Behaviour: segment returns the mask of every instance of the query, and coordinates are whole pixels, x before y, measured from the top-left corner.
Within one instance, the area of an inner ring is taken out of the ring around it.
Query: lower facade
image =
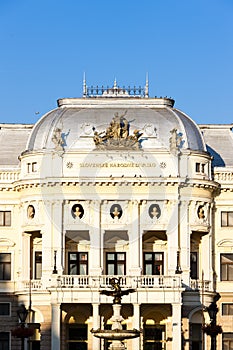
[[[32,306],[27,317],[26,327],[33,328],[33,336],[24,339],[24,350],[31,350],[105,350],[109,348],[110,342],[96,338],[91,334],[91,329],[111,329],[112,304],[111,297],[100,297],[98,292],[92,294],[92,302],[84,302],[84,298],[90,295],[87,291],[80,292],[75,291],[65,291],[61,288],[41,296],[34,293],[32,295]],[[203,333],[202,328],[205,321],[205,314],[201,305],[199,292],[189,291],[187,297],[183,291],[182,303],[177,296],[177,291],[171,291],[174,295],[174,302],[166,302],[166,297],[163,290],[159,298],[163,295],[165,302],[158,303],[155,296],[150,296],[151,290],[146,290],[140,298],[140,293],[136,293],[130,297],[123,297],[121,313],[124,319],[122,323],[124,329],[137,329],[141,331],[140,338],[124,341],[128,350],[161,350],[184,349],[198,350],[209,349],[211,340],[209,336]],[[20,326],[17,315],[18,305],[23,302],[28,307],[28,295],[0,295],[1,314],[0,335],[0,350],[10,350],[22,349],[22,339],[12,336],[11,331]],[[223,333],[217,336],[217,349],[232,350],[233,338],[232,327],[225,319],[225,326],[222,322]],[[207,293],[204,298],[211,301],[211,295]],[[67,295],[69,293],[69,302]]]

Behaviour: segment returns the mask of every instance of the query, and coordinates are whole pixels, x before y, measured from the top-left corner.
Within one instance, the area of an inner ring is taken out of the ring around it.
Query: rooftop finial
[[[86,97],[87,95],[87,91],[86,80],[85,73],[84,71],[83,78],[83,97]]]
[[[117,89],[117,81],[115,77],[114,84],[114,89]]]
[[[146,77],[145,92],[145,97],[148,98],[149,96],[149,84],[148,73],[146,73]]]

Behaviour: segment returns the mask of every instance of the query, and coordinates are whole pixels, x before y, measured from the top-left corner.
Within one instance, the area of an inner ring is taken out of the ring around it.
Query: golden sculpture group
[[[127,111],[120,115],[116,112],[108,128],[104,131],[100,132],[94,130],[94,135],[93,139],[95,144],[97,148],[107,149],[124,148],[133,148],[138,149],[140,148],[140,144],[139,140],[142,134],[139,129],[134,130],[132,135],[129,135],[130,122],[125,118]]]

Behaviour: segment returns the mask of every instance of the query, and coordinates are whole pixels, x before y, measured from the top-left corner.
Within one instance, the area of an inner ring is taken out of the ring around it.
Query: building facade
[[[44,115],[35,125],[19,125],[1,124],[0,137],[0,311],[0,349],[20,349],[20,340],[10,334],[18,324],[17,308],[23,303],[28,311],[26,326],[34,329],[34,335],[24,341],[26,349],[79,350],[106,350],[110,344],[92,336],[90,329],[109,329],[110,325],[112,298],[99,293],[102,289],[110,288],[109,279],[113,276],[119,276],[122,288],[134,288],[135,292],[122,298],[122,312],[125,329],[142,329],[141,337],[127,342],[127,349],[139,350],[208,349],[211,337],[203,333],[202,326],[210,321],[207,309],[218,291],[221,297],[218,302],[217,323],[222,326],[223,333],[217,336],[218,349],[233,349],[233,240],[232,236],[233,216],[233,190],[232,125],[197,125],[184,113],[176,109],[172,98],[150,98],[148,94],[148,84],[143,88],[119,88],[115,82],[113,88],[88,88],[84,82],[83,98],[66,98],[58,100],[58,107]]]

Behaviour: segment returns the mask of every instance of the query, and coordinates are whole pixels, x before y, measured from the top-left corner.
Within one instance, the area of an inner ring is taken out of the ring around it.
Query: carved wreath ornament
[[[138,130],[134,130],[132,135],[129,135],[130,123],[125,117],[127,110],[121,116],[116,112],[110,124],[106,130],[101,132],[94,131],[94,135],[93,140],[95,144],[96,148],[103,149],[131,148],[135,149],[139,149],[141,145],[139,140],[143,133]]]

